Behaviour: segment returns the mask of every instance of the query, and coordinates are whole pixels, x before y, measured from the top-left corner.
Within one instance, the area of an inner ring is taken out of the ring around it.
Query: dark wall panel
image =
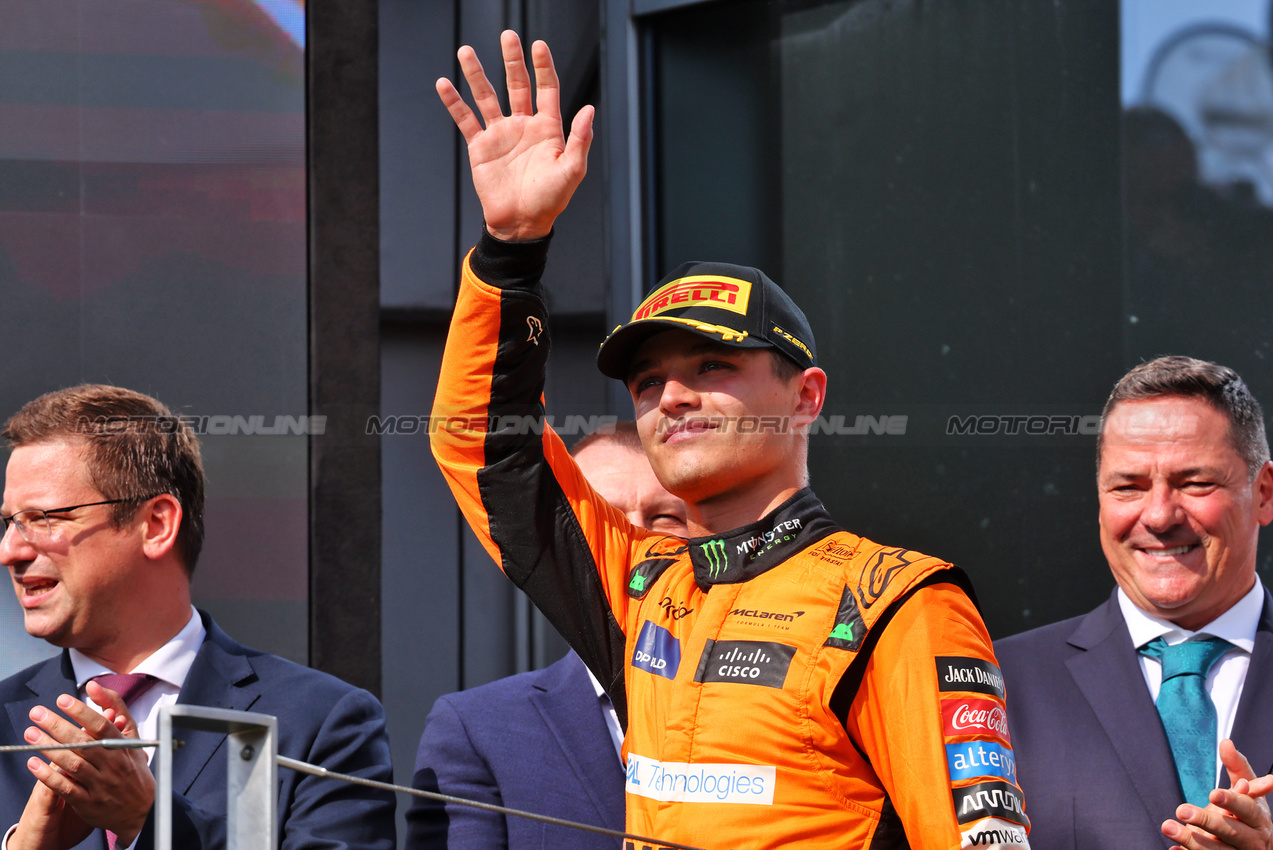
[[[421,308],[449,310],[453,302],[457,199],[456,156],[463,153],[463,141],[433,90],[436,78],[455,75],[455,33],[456,3],[437,0],[380,0],[380,62],[382,77],[380,88],[381,176],[381,303],[388,308]]]
[[[1006,634],[1084,610],[1112,586],[1098,545],[1091,436],[946,435],[951,415],[998,414],[1084,415],[1096,412],[1124,365],[1117,7],[1048,2],[935,4],[906,0],[862,0],[853,3],[709,4],[650,18],[657,66],[660,236],[665,265],[702,254],[772,265],[811,320],[830,383],[825,415],[853,427],[858,417],[907,416],[904,435],[823,433],[812,441],[813,485],[843,524],[857,533],[952,559],[971,572],[993,634]],[[773,155],[738,141],[749,124],[775,137]],[[753,46],[705,41],[727,19]]]
[[[329,0],[308,5],[310,57],[308,88],[310,271],[309,329],[311,411],[327,417],[326,432],[311,440],[311,665],[379,694],[382,679],[380,662],[381,484],[379,444],[365,434],[367,419],[379,411],[379,184],[377,88],[377,3],[348,4]]]

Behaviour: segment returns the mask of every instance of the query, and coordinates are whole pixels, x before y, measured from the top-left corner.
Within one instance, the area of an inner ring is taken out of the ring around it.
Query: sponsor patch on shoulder
[[[808,550],[808,554],[818,559],[840,566],[844,566],[856,551],[855,547],[850,546],[839,536],[833,536],[824,543],[820,543],[814,548]]]
[[[674,679],[679,668],[680,656],[679,640],[667,630],[647,620],[640,631],[631,660],[631,666],[669,679]]]
[[[678,539],[669,537],[657,541],[647,549],[643,560],[630,569],[627,593],[629,597],[639,599],[645,596],[662,573],[687,551],[685,544]]]
[[[997,818],[987,818],[973,823],[970,827],[961,833],[961,847],[994,846],[1011,850],[1025,850],[1029,847],[1026,830],[1022,826]]]
[[[935,658],[940,692],[973,692],[994,695],[1002,701],[1005,697],[1003,679],[1000,669],[992,663],[977,658],[957,656],[939,656]]]
[[[1009,782],[998,780],[992,780],[952,789],[955,810],[958,822],[964,824],[986,818],[1002,818],[1029,827],[1029,821],[1025,814],[1023,796],[1019,788]]]
[[[852,590],[846,586],[843,590],[833,629],[824,645],[852,651],[860,650],[866,635],[866,627]]]
[[[667,802],[717,803],[763,805],[773,805],[776,780],[776,767],[771,765],[662,762],[630,752],[627,761],[625,789],[627,793]]]
[[[870,556],[860,575],[857,592],[863,606],[868,609],[881,598],[899,571],[919,561],[925,557],[916,552],[899,548],[881,548],[874,555]]]
[[[975,740],[966,742],[946,744],[945,748],[951,781],[960,781],[980,777],[999,777],[1016,784],[1015,755],[1011,748],[988,741]]]
[[[943,733],[947,739],[967,736],[990,737],[1006,745],[1011,745],[1006,710],[1002,704],[995,700],[970,697],[942,699]]]

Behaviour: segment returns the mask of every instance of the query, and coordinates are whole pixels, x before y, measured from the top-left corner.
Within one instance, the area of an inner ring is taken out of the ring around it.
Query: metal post
[[[276,809],[277,787],[277,720],[273,716],[201,706],[178,704],[161,708],[159,722],[159,747],[157,752],[155,845],[158,850],[173,850],[173,772],[174,728],[226,733],[227,781],[227,850],[276,850],[278,843]]]

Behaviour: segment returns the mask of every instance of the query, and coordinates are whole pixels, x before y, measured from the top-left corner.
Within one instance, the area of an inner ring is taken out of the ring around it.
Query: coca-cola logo
[[[1006,716],[1003,710],[998,707],[989,710],[983,709],[976,709],[966,705],[959,708],[952,721],[953,728],[960,730],[964,729],[989,730],[997,732],[1001,735],[1007,736],[1007,729]]]
[[[942,700],[942,706],[945,736],[949,737],[970,736],[989,736],[1010,745],[1010,737],[1005,708],[995,700],[983,699],[960,699],[958,700]]]

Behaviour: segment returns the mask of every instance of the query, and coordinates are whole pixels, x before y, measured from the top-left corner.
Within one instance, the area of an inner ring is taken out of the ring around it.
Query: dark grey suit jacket
[[[1007,687],[1010,732],[1031,827],[1030,841],[1033,850],[1161,850],[1172,845],[1160,832],[1160,826],[1184,800],[1170,750],[1115,596],[1110,599],[1091,613],[997,641],[995,649]],[[1258,776],[1273,770],[1273,598],[1266,589],[1265,602],[1232,733],[1237,748],[1249,758]]]

